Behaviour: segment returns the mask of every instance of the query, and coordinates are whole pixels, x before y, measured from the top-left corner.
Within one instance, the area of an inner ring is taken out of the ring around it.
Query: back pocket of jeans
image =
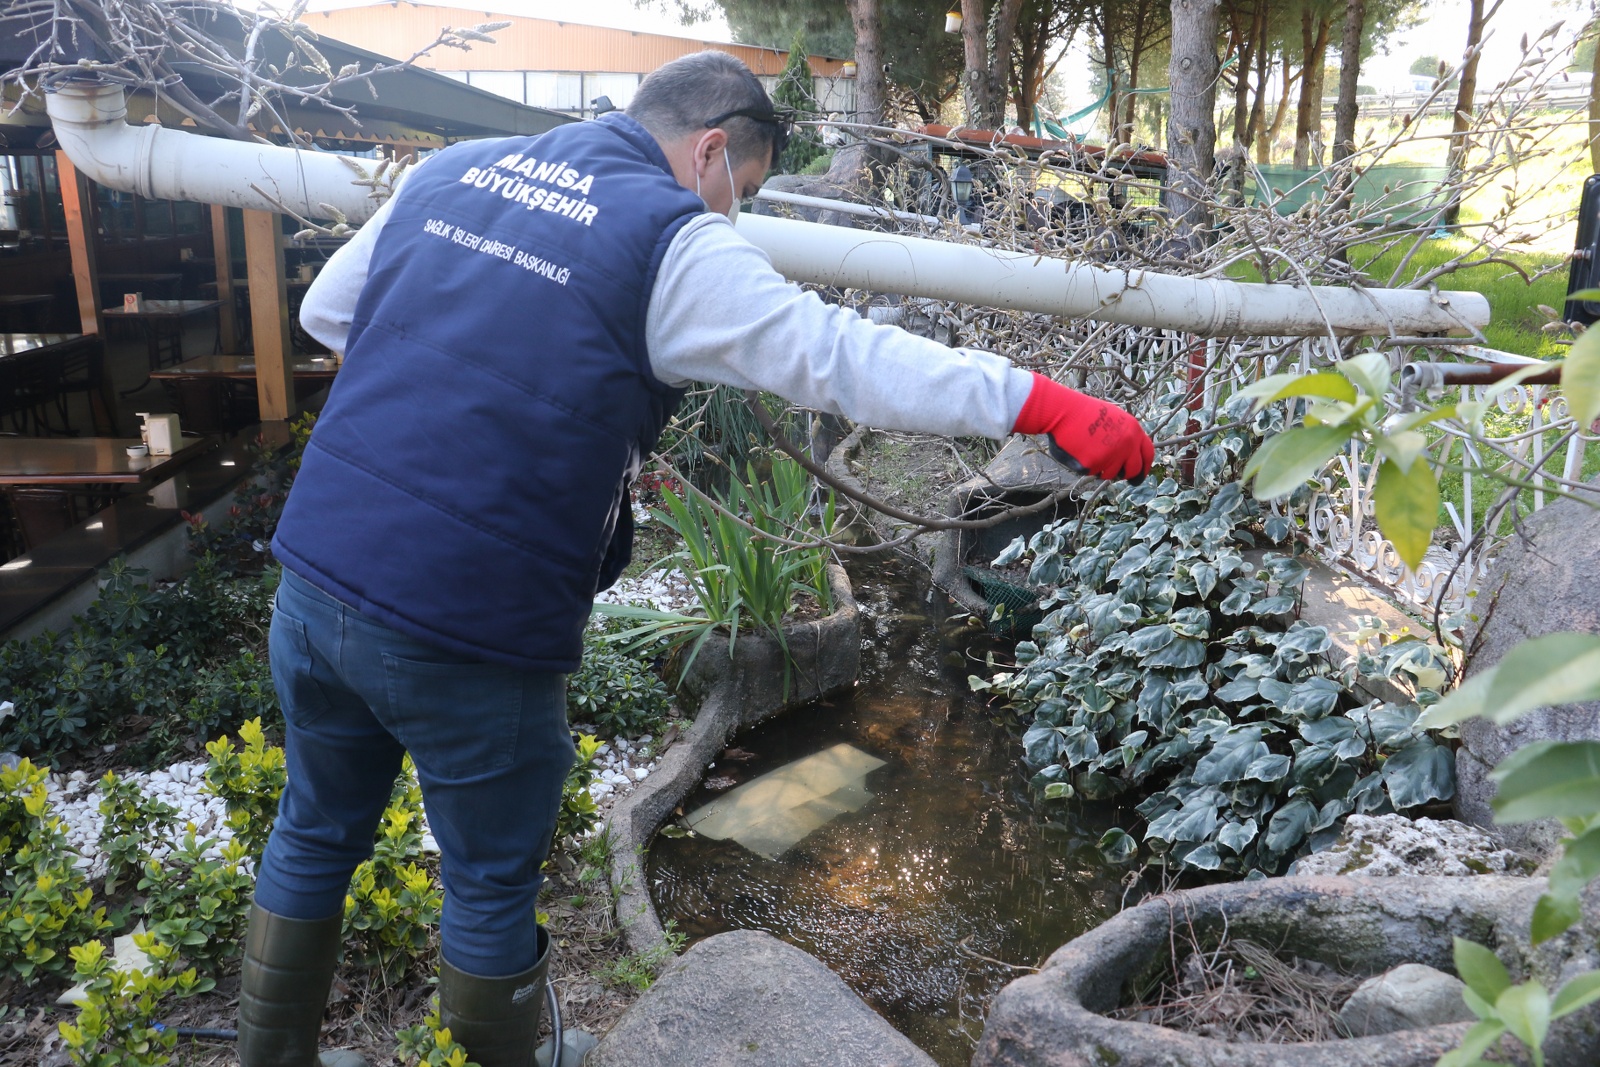
[[[385,726],[399,739],[425,774],[452,779],[470,778],[509,767],[516,759],[524,707],[525,675],[511,668],[486,663],[444,663],[415,660],[383,653],[388,701]]]

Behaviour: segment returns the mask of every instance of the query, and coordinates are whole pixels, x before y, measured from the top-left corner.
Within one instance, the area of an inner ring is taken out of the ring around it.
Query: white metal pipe
[[[943,227],[947,220],[937,216],[901,211],[880,206],[856,204],[838,200],[762,188],[756,193],[756,199],[785,204],[860,216],[886,218],[939,228]]]
[[[1140,270],[1115,270],[1030,254],[974,247],[919,237],[857,231],[745,213],[738,218],[738,232],[766,251],[779,272],[796,281],[950,300],[961,303],[1180,330],[1208,336],[1283,336],[1416,334],[1465,331],[1467,323],[1480,328],[1489,322],[1489,304],[1481,294],[1466,292],[1429,293],[1415,290],[1358,290],[1341,287],[1302,287],[1166,275]]]
[[[1460,334],[1489,323],[1489,302],[1478,293],[1389,290],[1256,284],[1123,270],[918,237],[872,232],[744,213],[738,218],[738,232],[768,253],[777,269],[792,280],[1041,313],[1180,330],[1211,336],[1271,336]],[[49,95],[47,108],[62,148],[82,172],[101,184],[153,198],[192,201],[275,211],[287,208],[308,218],[328,218],[327,203],[355,224],[367,219],[377,207],[346,162],[332,154],[213,138],[154,126],[129,126],[121,87],[70,82]],[[848,210],[855,205],[824,201],[827,210]]]
[[[60,146],[78,169],[97,183],[150,198],[219,204],[266,211],[289,210],[305,218],[332,218],[324,203],[334,206],[352,225],[365,220],[377,209],[366,188],[351,184],[359,175],[340,157],[332,154],[203,136],[153,125],[128,125],[124,92],[120,86],[85,82],[67,82],[47,95],[47,110]]]

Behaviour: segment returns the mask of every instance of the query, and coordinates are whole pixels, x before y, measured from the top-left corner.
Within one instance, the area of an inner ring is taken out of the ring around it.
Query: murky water
[[[745,782],[843,742],[885,761],[864,779],[871,798],[857,810],[843,812],[770,861],[732,840],[658,837],[649,854],[649,876],[659,916],[673,921],[694,940],[732,929],[764,929],[820,958],[890,1022],[946,1067],[968,1064],[988,1003],[1002,985],[1078,934],[1109,917],[1122,895],[1115,873],[1106,870],[1091,847],[1110,820],[1077,813],[1071,823],[1043,823],[1028,803],[1016,736],[990,717],[965,686],[969,668],[945,662],[960,646],[941,642],[935,611],[904,576],[857,570],[852,573],[864,613],[863,683],[850,698],[813,706],[741,734],[732,743],[749,758],[720,760],[707,776]],[[730,788],[700,789],[683,804],[690,813]]]

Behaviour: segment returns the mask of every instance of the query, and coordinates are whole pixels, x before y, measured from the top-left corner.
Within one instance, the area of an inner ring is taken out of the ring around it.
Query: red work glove
[[[1079,470],[1107,480],[1125,478],[1136,484],[1150,471],[1153,460],[1153,442],[1137,420],[1120,406],[1084,395],[1035,373],[1033,386],[1012,431],[1025,434],[1046,433]]]

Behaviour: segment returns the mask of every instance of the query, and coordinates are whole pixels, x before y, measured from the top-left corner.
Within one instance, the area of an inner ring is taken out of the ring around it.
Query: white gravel
[[[197,837],[215,839],[207,856],[220,857],[221,845],[232,839],[223,800],[207,791],[204,778],[205,761],[184,761],[161,770],[146,772],[118,772],[120,778],[137,782],[145,794],[160,799],[178,809],[175,829],[150,848],[154,858],[165,858],[191,826]],[[67,775],[52,773],[46,782],[51,809],[63,820],[69,846],[81,855],[77,863],[95,877],[105,873],[105,859],[98,845],[105,818],[98,809],[103,798],[96,778],[76,770]],[[652,755],[653,736],[647,735],[635,740],[619,739],[600,746],[595,777],[588,790],[603,811],[646,779],[661,761]],[[595,598],[602,602],[639,604],[666,611],[688,611],[697,601],[683,574],[664,568],[618,584]],[[424,824],[424,850],[437,851],[436,843]],[[0,718],[11,711],[9,702],[0,703]]]

